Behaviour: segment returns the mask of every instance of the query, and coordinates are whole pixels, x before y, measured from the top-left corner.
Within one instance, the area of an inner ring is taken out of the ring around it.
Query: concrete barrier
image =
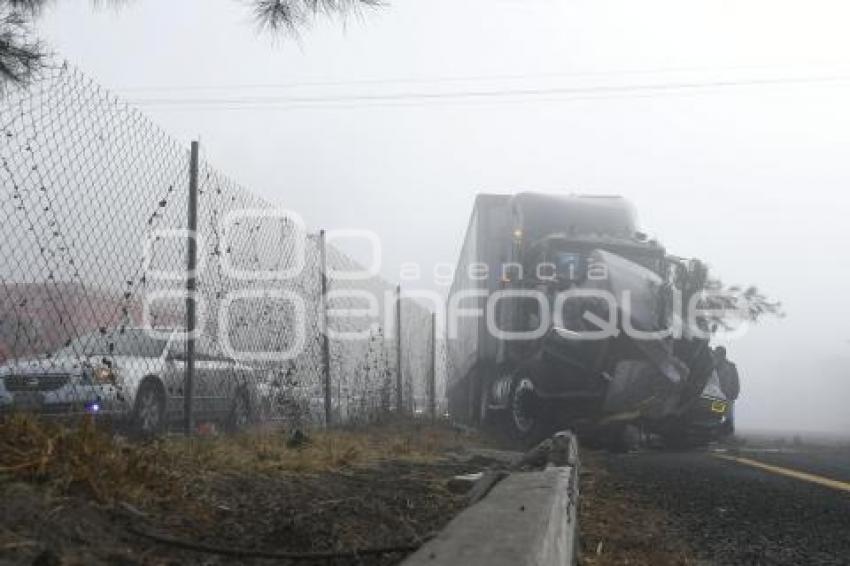
[[[570,463],[566,465],[550,465],[544,470],[515,472],[493,487],[487,496],[458,515],[443,531],[403,562],[403,566],[556,566],[576,564],[578,551],[578,504],[579,496],[578,473],[579,462],[574,438],[570,437]]]

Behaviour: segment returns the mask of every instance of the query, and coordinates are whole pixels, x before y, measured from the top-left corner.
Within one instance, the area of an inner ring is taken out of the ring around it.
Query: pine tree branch
[[[33,25],[45,6],[54,0],[0,0],[0,88],[5,83],[25,83],[43,66],[48,54],[44,46],[34,32]],[[320,16],[331,17],[357,13],[364,7],[374,8],[383,5],[383,0],[239,0],[248,4],[260,30],[297,36],[299,30]],[[134,0],[90,0],[94,6],[126,4]]]

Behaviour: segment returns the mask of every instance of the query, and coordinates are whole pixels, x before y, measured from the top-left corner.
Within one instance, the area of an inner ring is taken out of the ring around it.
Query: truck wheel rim
[[[523,378],[517,384],[511,405],[511,411],[514,424],[519,431],[523,433],[527,433],[534,427],[536,420],[533,415],[534,400],[535,394],[533,383],[528,378]]]

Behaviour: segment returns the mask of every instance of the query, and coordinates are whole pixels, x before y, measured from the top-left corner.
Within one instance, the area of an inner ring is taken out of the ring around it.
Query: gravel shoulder
[[[585,455],[585,460],[592,463],[592,481],[583,494],[586,564],[691,564],[745,565],[754,564],[787,565],[827,565],[850,564],[850,494],[719,459],[709,451],[681,452],[646,451],[632,454],[607,454]],[[593,557],[593,545],[603,541],[602,554]],[[652,552],[661,552],[660,557],[648,559]],[[601,506],[603,511],[594,511],[593,506]]]
[[[693,549],[678,536],[674,516],[659,506],[641,491],[608,464],[613,455],[585,450],[582,454],[582,466],[580,474],[581,502],[580,510],[581,564],[585,565],[604,566],[626,564],[641,566],[689,565],[698,563]]]

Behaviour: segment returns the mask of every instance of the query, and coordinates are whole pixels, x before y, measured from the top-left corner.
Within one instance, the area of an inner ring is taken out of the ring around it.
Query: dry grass
[[[98,428],[89,419],[74,427],[44,422],[29,416],[18,415],[0,419],[0,542],[0,561],[13,556],[13,562],[30,563],[46,548],[76,564],[114,563],[114,556],[132,556],[126,541],[150,552],[150,541],[128,532],[128,526],[206,544],[300,552],[416,544],[424,536],[440,529],[465,503],[465,499],[447,490],[447,479],[468,469],[445,454],[480,442],[447,426],[410,422],[385,423],[377,426],[311,432],[308,441],[294,447],[285,431],[257,430],[233,436],[169,437],[146,443],[126,441]],[[204,563],[207,558],[159,544],[147,563]],[[388,564],[392,557],[376,557],[374,564]]]
[[[276,472],[317,473],[337,470],[346,467],[375,465],[387,460],[418,462],[431,462],[442,457],[447,451],[471,445],[472,440],[445,426],[429,426],[406,422],[399,422],[391,425],[313,432],[307,443],[299,447],[288,447],[286,435],[279,431],[254,431],[230,437],[196,438],[192,439],[176,438],[164,442],[161,447],[163,456],[169,459],[173,468],[222,473],[272,473]]]
[[[446,426],[401,422],[372,427],[313,432],[306,443],[298,447],[289,447],[287,434],[278,430],[252,431],[237,435],[194,438],[171,437],[148,443],[134,443],[119,439],[95,427],[89,418],[77,426],[71,427],[48,423],[27,415],[14,415],[0,420],[0,477],[42,484],[60,492],[87,493],[100,502],[126,501],[141,505],[180,498],[189,483],[196,483],[200,476],[295,473],[315,474],[353,467],[374,466],[388,460],[428,463],[437,460],[447,451],[472,444],[473,440]]]
[[[142,501],[148,499],[166,499],[173,495],[174,472],[162,467],[155,455],[158,450],[156,446],[133,446],[114,441],[112,437],[98,430],[91,419],[85,418],[78,427],[71,428],[43,422],[29,415],[12,415],[0,421],[0,476],[46,485],[60,492],[86,493],[101,503],[119,498],[129,501]]]

